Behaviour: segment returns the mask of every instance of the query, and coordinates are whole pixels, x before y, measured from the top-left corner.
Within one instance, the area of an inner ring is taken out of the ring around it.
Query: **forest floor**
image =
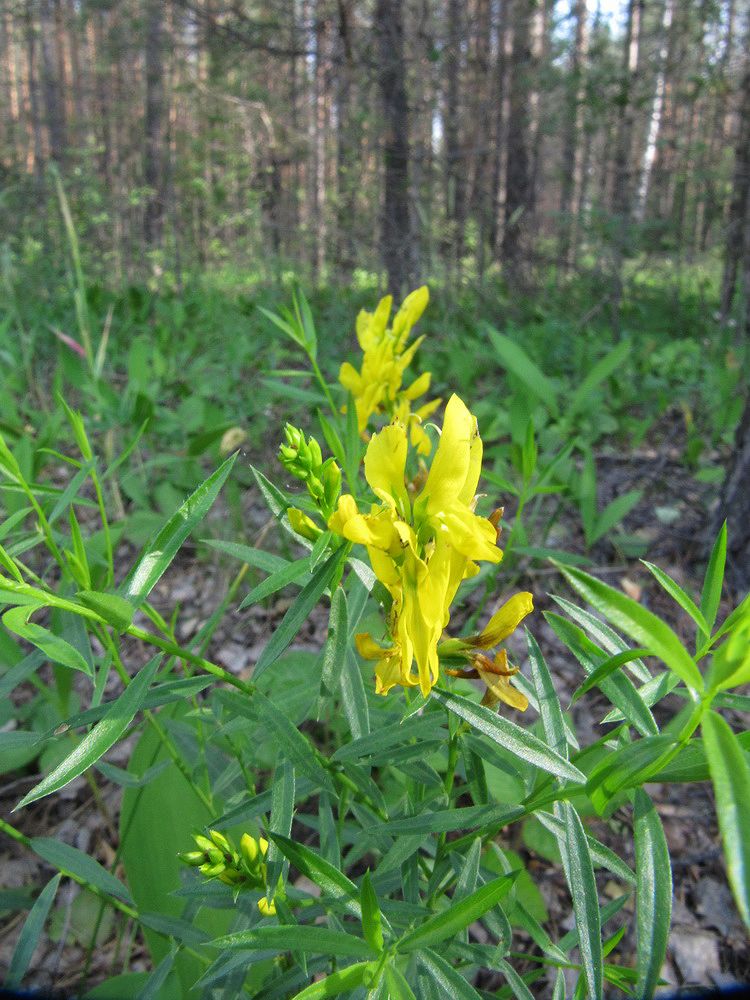
[[[710,783],[649,786],[662,819],[672,857],[675,889],[672,928],[663,976],[671,991],[695,986],[712,987],[750,982],[750,947],[726,881]],[[680,463],[680,453],[665,433],[659,446],[628,454],[599,455],[601,501],[606,502],[627,489],[643,489],[642,500],[627,518],[626,529],[648,541],[648,556],[690,592],[699,592],[707,540],[705,524],[711,489],[697,484]],[[75,997],[117,972],[149,969],[149,958],[144,944],[131,927],[109,918],[101,923],[90,963],[86,958],[98,904],[70,881],[57,899],[49,934],[37,948],[28,985]],[[106,866],[115,858],[120,789],[97,774],[99,808],[91,785],[82,776],[54,795],[12,817],[24,834],[59,839],[89,852]],[[218,559],[207,561],[186,546],[152,595],[154,606],[168,615],[179,605],[178,638],[189,640],[211,614],[225,588],[230,570]],[[249,677],[259,654],[290,602],[283,594],[270,604],[227,614],[215,634],[207,655],[240,677]],[[564,651],[540,613],[553,605],[546,590],[561,591],[562,582],[552,569],[523,570],[515,584],[534,591],[536,611],[529,623],[553,673],[563,706],[581,681],[580,669]],[[597,572],[660,614],[685,639],[685,621],[637,560],[623,561],[606,541],[590,554]],[[534,874],[548,913],[550,934],[569,929],[572,921],[568,892],[561,870],[522,841],[519,831],[511,827],[505,845],[520,853]],[[4,837],[0,853],[3,889],[9,891],[41,885],[51,876],[41,859]],[[572,707],[577,732],[583,745],[602,736],[598,720],[606,713],[605,700],[595,690]],[[248,491],[243,500],[247,520],[258,528],[255,544],[273,548],[275,529],[256,492]],[[19,798],[40,779],[38,773],[5,775],[0,790],[0,815],[9,816]],[[624,810],[606,821],[594,821],[594,835],[623,854],[623,843],[632,844],[632,836],[621,834],[629,820]],[[319,607],[297,636],[296,648],[319,651],[325,638],[327,611]],[[18,913],[0,931],[0,970],[7,969],[25,912]],[[107,763],[126,768],[134,737],[113,748]],[[627,933],[613,954],[627,965],[635,955],[634,932]],[[571,516],[565,548],[570,551],[584,551],[579,529]],[[135,643],[126,648],[129,668],[141,667],[149,654]],[[623,889],[609,876],[598,882],[602,900],[619,895]],[[476,985],[495,990],[504,984],[499,975],[483,973]],[[534,947],[531,940],[516,932],[513,951],[529,953]],[[680,705],[672,695],[656,708],[667,719]],[[222,510],[212,512],[210,531],[222,537]],[[524,668],[524,652],[511,642],[516,661]],[[535,996],[548,997],[552,989],[537,983]],[[122,551],[123,565],[133,553]]]

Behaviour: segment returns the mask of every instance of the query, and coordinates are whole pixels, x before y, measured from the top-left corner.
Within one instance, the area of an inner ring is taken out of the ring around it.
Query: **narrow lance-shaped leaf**
[[[545,736],[550,747],[561,756],[567,758],[568,752],[564,721],[561,706],[546,662],[536,641],[529,631],[525,629],[532,677]]]
[[[270,666],[275,662],[288,647],[295,637],[324,592],[332,582],[345,556],[346,549],[342,547],[334,552],[314,573],[288,610],[259,659],[254,671],[254,681]]]
[[[456,694],[434,687],[432,695],[452,712],[467,722],[474,728],[522,760],[558,777],[582,784],[587,780],[580,770],[551,749],[546,744],[526,730],[499,716],[488,709]]]
[[[338,587],[332,596],[327,638],[324,650],[318,703],[317,716],[319,720],[327,703],[332,698],[337,686],[346,653],[348,632],[348,611],[346,595],[342,587]]]
[[[342,993],[355,990],[362,985],[370,966],[368,961],[351,965],[322,979],[312,983],[294,996],[293,1000],[324,1000],[329,997],[337,996]]]
[[[274,777],[272,789],[272,803],[269,830],[287,838],[291,832],[295,800],[295,777],[294,768],[289,761],[284,761],[277,767]],[[272,840],[267,853],[267,879],[269,892],[272,897],[282,871],[283,857],[276,843]]]
[[[124,598],[136,607],[140,606],[147,598],[153,588],[171,563],[179,549],[192,531],[206,515],[215,501],[235,462],[236,454],[229,458],[207,479],[193,493],[177,510],[147,544],[137,562],[122,584],[121,593]]]
[[[21,799],[17,809],[60,789],[85,771],[103,756],[123,734],[142,704],[161,661],[161,655],[157,655],[141,670],[109,708],[106,714],[57,767]]]
[[[713,547],[705,573],[701,596],[701,610],[709,631],[713,628],[718,611],[721,598],[726,560],[727,544],[727,526],[725,521],[722,525]]]
[[[435,984],[438,988],[437,995],[450,997],[454,1000],[479,1000],[480,994],[467,981],[460,973],[436,952],[427,947],[418,954],[418,962],[428,975],[430,985]],[[422,996],[428,995],[422,989]]]
[[[371,881],[369,869],[363,876],[360,897],[361,901],[363,934],[366,940],[375,951],[382,951],[384,943],[381,912],[379,903]]]
[[[747,758],[732,731],[723,718],[714,711],[709,711],[703,719],[702,728],[706,753],[716,798],[716,809],[721,833],[728,876],[740,914],[746,925],[750,928],[750,769]]]
[[[641,789],[636,789],[634,804],[634,828],[637,884],[636,893],[636,908],[638,995],[646,1000],[652,996],[659,982],[660,972],[666,955],[671,919],[672,897],[672,882],[669,851],[660,819],[649,796]]]
[[[397,944],[397,951],[404,952],[430,947],[456,934],[465,927],[477,920],[496,905],[509,891],[514,882],[516,872],[499,877],[457,902],[452,902],[449,908],[430,918],[417,928],[406,933]]]
[[[568,802],[557,803],[556,810],[565,823],[565,837],[558,840],[563,858],[565,872],[571,894],[579,939],[579,947],[587,988],[587,994],[590,1000],[600,1000],[603,994],[603,958],[601,936],[601,922],[596,882],[586,834],[577,812]]]
[[[253,694],[252,703],[257,711],[260,724],[270,730],[280,757],[287,759],[292,763],[300,774],[304,774],[312,781],[332,792],[330,778],[319,762],[308,739],[296,728],[285,714],[261,692],[257,690]]]
[[[40,610],[41,605],[28,605],[13,608],[5,613],[2,618],[3,623],[8,629],[38,648],[53,662],[91,676],[92,671],[86,660],[78,650],[64,639],[48,629],[28,620],[35,611]]]
[[[604,614],[616,627],[621,629],[639,643],[648,648],[666,664],[688,686],[698,690],[703,689],[703,680],[697,666],[674,632],[658,617],[621,592],[597,579],[573,567],[559,566],[560,570],[571,585],[597,610]]]
[[[129,892],[120,880],[109,872],[93,858],[77,848],[52,838],[33,838],[29,845],[34,852],[62,873],[74,878],[79,883],[93,887],[106,895],[115,897],[132,906],[133,901]]]
[[[352,935],[318,926],[302,925],[292,926],[265,926],[237,932],[216,939],[211,943],[214,947],[222,949],[267,949],[281,952],[294,951],[361,958],[374,958],[376,954],[367,942]]]
[[[14,990],[20,985],[27,971],[40,938],[52,904],[54,900],[62,875],[57,873],[47,884],[37,898],[28,915],[20,934],[10,962],[4,983],[5,989]]]

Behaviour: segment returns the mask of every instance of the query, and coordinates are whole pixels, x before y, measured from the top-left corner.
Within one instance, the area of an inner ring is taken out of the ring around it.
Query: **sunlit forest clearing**
[[[0,976],[5,987],[58,997],[415,1000],[644,997],[743,984],[750,978],[750,401],[750,9],[746,0],[234,0],[0,0]]]

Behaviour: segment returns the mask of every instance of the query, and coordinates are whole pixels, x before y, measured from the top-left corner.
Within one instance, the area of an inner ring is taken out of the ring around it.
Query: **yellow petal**
[[[454,393],[446,406],[443,428],[439,444],[430,468],[427,481],[418,502],[420,506],[424,505],[428,515],[443,511],[455,503],[467,480],[470,462],[470,448],[475,422],[462,400]]]
[[[276,909],[274,901],[269,902],[266,897],[262,897],[257,904],[258,909],[263,916],[272,916],[276,914]]]
[[[391,424],[373,436],[368,446],[364,462],[364,468],[366,480],[377,496],[390,506],[395,506],[402,518],[408,518],[409,506],[407,491],[405,483],[405,469],[407,454],[407,443],[406,432],[401,424]]]
[[[376,694],[386,695],[391,689],[402,682],[401,673],[400,654],[396,650],[395,655],[391,655],[380,659],[375,668],[375,686]]]
[[[419,397],[429,389],[431,381],[431,372],[424,372],[405,389],[402,394],[407,400],[413,400]]]
[[[429,301],[429,290],[427,286],[421,286],[406,297],[394,319],[392,327],[393,335],[399,342],[403,342],[411,329],[422,315]]]
[[[355,637],[355,643],[359,654],[363,659],[370,660],[380,660],[389,650],[376,642],[369,633],[358,633]]]
[[[520,623],[533,609],[533,595],[528,592],[520,592],[514,595],[497,610],[479,636],[472,640],[472,644],[480,648],[489,649],[506,638],[517,628]]]
[[[341,366],[339,374],[339,381],[341,385],[355,396],[357,396],[361,390],[362,386],[362,379],[359,372],[348,362],[344,362]]]
[[[524,694],[513,687],[509,679],[495,675],[480,668],[478,672],[481,679],[487,687],[487,691],[482,701],[483,706],[494,707],[498,702],[502,702],[521,711],[525,711],[528,707],[528,700]]]
[[[342,494],[339,498],[336,511],[330,517],[328,523],[328,528],[333,532],[343,536],[345,526],[352,518],[356,517],[359,513],[355,499],[351,494]]]

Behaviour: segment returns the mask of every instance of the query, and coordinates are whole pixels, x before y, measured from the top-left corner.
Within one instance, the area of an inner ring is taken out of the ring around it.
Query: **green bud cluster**
[[[207,836],[200,834],[193,835],[197,850],[182,853],[178,856],[183,862],[198,869],[206,878],[217,878],[231,887],[265,890],[267,870],[265,859],[269,843],[263,838],[257,840],[248,834],[243,834],[238,850],[228,838],[218,831],[212,829]],[[273,905],[262,899],[258,906],[267,915],[275,912]]]
[[[286,443],[282,443],[279,450],[279,461],[291,475],[305,483],[309,494],[326,519],[331,515],[336,505],[341,489],[341,470],[332,458],[323,461],[320,445],[313,436],[306,438],[303,431],[288,423],[284,427]]]

